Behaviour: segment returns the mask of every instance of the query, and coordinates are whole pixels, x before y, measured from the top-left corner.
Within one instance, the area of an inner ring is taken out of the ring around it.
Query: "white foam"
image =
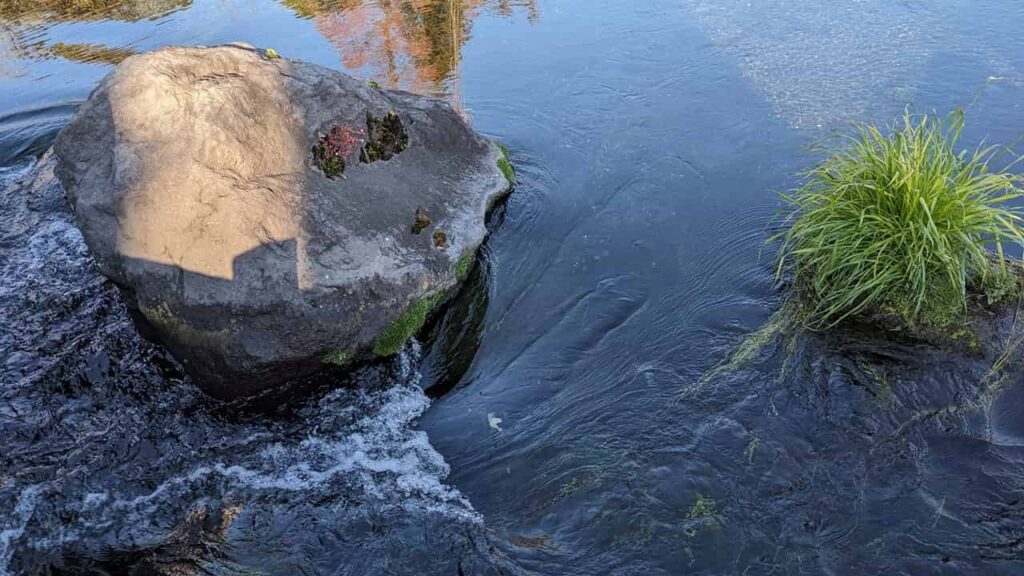
[[[0,518],[0,523],[3,527],[0,531],[0,576],[6,576],[13,573],[9,571],[9,565],[14,549],[14,543],[22,536],[36,506],[42,489],[38,484],[27,487],[21,491],[11,514]]]
[[[6,576],[14,553],[19,549],[55,550],[79,543],[87,549],[99,544],[132,547],[156,544],[167,536],[165,522],[184,517],[191,508],[209,498],[250,500],[287,510],[293,504],[337,499],[346,506],[370,505],[374,511],[393,511],[406,519],[429,513],[459,523],[481,524],[482,519],[458,490],[445,483],[450,468],[422,431],[415,429],[416,420],[427,410],[431,402],[418,386],[419,345],[413,342],[400,354],[385,386],[380,385],[384,372],[369,372],[366,389],[332,391],[306,410],[297,422],[227,422],[204,409],[205,403],[183,401],[183,390],[170,383],[166,392],[155,382],[152,397],[136,398],[122,394],[113,383],[97,393],[111,398],[83,396],[58,416],[77,435],[74,443],[87,457],[80,466],[101,466],[118,479],[109,486],[98,486],[87,480],[57,477],[32,486],[0,485],[5,495],[20,494],[16,502],[0,502],[0,576]],[[123,308],[97,309],[89,304],[110,288],[96,273],[81,234],[64,212],[37,214],[23,203],[14,202],[10,221],[32,222],[22,241],[11,246],[0,263],[0,324],[18,329],[0,333],[0,346],[13,343],[8,361],[35,367],[36,375],[18,376],[19,384],[4,391],[25,412],[42,413],[33,380],[48,375],[46,365],[60,361],[59,354],[36,358],[55,330],[63,330],[69,342],[86,338],[103,343],[105,329],[130,345],[135,338]],[[103,462],[87,459],[93,444],[112,434],[133,433],[139,426],[168,430],[159,435],[176,454],[96,454]],[[0,185],[24,177],[30,166],[0,170]],[[140,369],[142,378],[160,378],[152,367]],[[184,420],[178,411],[187,404],[193,412]],[[150,483],[154,473],[164,477],[155,488]],[[47,506],[36,509],[44,494]],[[33,363],[20,358],[33,354]]]

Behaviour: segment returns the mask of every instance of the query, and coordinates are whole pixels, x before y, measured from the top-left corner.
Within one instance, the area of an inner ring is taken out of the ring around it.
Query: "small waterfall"
[[[0,426],[0,575],[44,573],[56,567],[72,574],[110,566],[144,567],[157,572],[200,571],[213,567],[242,570],[251,562],[268,573],[296,573],[297,567],[376,565],[384,556],[392,566],[435,566],[449,574],[445,564],[480,554],[486,538],[482,518],[456,489],[444,483],[450,467],[414,424],[431,402],[418,386],[420,346],[412,341],[390,364],[367,368],[355,377],[358,385],[331,390],[312,398],[299,398],[286,416],[236,413],[198,393],[161,349],[138,337],[114,287],[97,274],[58,185],[34,183],[30,164],[0,172],[0,203],[8,213],[0,223],[3,282],[0,286],[0,377]]]

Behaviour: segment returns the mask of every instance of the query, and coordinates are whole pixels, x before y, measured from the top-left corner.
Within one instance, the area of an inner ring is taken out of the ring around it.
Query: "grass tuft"
[[[828,328],[855,314],[877,310],[897,314],[910,325],[948,326],[964,318],[968,284],[995,287],[995,293],[1005,289],[1008,272],[1003,253],[1003,243],[1024,244],[1020,211],[1005,204],[1022,196],[1022,178],[1005,170],[993,171],[989,165],[998,150],[994,147],[980,147],[972,152],[956,150],[964,124],[962,110],[945,118],[915,117],[908,113],[886,134],[874,127],[862,124],[840,149],[808,173],[803,187],[783,197],[793,210],[789,229],[774,238],[781,240],[777,274],[792,270],[807,324],[813,328]],[[995,248],[994,264],[989,248]]]

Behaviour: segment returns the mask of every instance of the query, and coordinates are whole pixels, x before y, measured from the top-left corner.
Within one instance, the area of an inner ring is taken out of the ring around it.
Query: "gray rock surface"
[[[468,260],[485,237],[485,211],[511,187],[499,168],[500,148],[474,133],[451,107],[438,99],[375,89],[352,77],[314,65],[273,57],[243,44],[208,48],[170,48],[126,59],[103,81],[56,140],[57,172],[100,270],[119,286],[143,333],[165,344],[209,393],[224,398],[252,394],[331,363],[347,365],[389,353],[421,324],[425,312],[453,291]],[[344,159],[344,172],[328,179],[313,149],[331,133],[330,148]],[[398,124],[404,132],[398,144],[367,141]],[[430,217],[425,228],[418,210]]]

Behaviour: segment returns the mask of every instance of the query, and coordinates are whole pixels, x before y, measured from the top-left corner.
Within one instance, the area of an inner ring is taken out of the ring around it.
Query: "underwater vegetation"
[[[788,229],[773,238],[781,241],[777,274],[791,272],[803,319],[810,328],[828,328],[855,314],[879,312],[894,315],[911,326],[948,326],[963,320],[969,291],[977,288],[991,300],[1003,298],[1017,291],[1017,283],[1003,252],[1004,243],[1024,244],[1020,210],[1010,203],[1022,196],[1022,178],[1005,169],[995,170],[990,165],[1002,149],[983,146],[971,151],[957,150],[965,119],[961,110],[946,117],[914,116],[908,113],[885,132],[873,126],[861,125],[829,157],[807,173],[803,187],[782,197],[792,210],[787,218]]]

